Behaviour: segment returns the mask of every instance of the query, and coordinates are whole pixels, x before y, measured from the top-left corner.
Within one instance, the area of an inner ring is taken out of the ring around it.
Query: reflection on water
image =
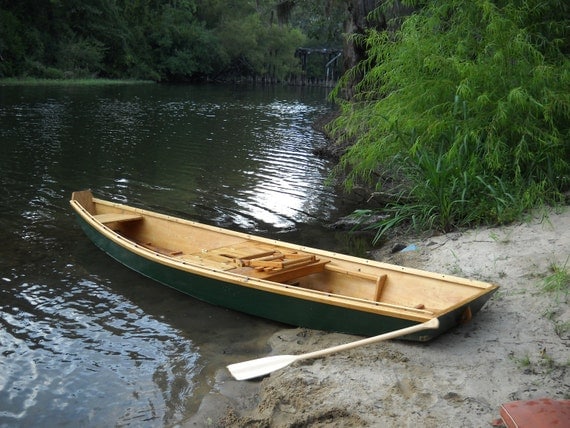
[[[180,332],[147,314],[140,308],[93,282],[84,280],[55,289],[43,284],[32,284],[25,282],[11,288],[10,278],[3,278],[2,299],[2,369],[0,377],[0,402],[4,408],[0,414],[0,421],[16,421],[22,425],[52,426],[54,413],[65,415],[61,422],[72,422],[79,425],[104,426],[113,420],[118,426],[138,419],[165,421],[180,419],[186,398],[192,394],[198,355],[190,339],[180,337]]]
[[[312,149],[325,141],[310,128],[314,119],[328,110],[324,92],[281,89],[141,85],[137,86],[0,88],[0,310],[0,426],[111,426],[116,425],[159,426],[177,424],[189,418],[209,391],[216,371],[231,362],[265,353],[265,338],[282,326],[197,302],[131,273],[94,249],[77,227],[67,202],[73,190],[91,188],[96,195],[204,222],[332,249],[339,244],[322,225],[334,217],[342,201],[324,184],[330,165],[312,155]]]

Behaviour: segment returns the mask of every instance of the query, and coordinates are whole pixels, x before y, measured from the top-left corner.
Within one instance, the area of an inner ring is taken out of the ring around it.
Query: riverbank
[[[233,380],[225,368],[218,370],[214,392],[204,399],[198,413],[185,426],[285,427],[302,426],[320,427],[329,426],[435,427],[446,426],[479,427],[488,426],[498,417],[500,404],[510,401],[544,397],[569,399],[570,381],[570,308],[567,282],[558,292],[545,292],[545,278],[552,278],[553,267],[567,273],[570,269],[570,209],[563,212],[537,215],[528,221],[497,228],[484,228],[407,241],[417,250],[393,254],[391,242],[374,254],[374,258],[396,264],[489,281],[501,285],[500,290],[472,321],[427,344],[392,341],[380,343],[319,359],[302,362],[272,374],[260,381],[240,382]],[[288,329],[277,332],[270,340],[271,354],[293,354],[307,352],[359,339],[353,336],[300,329]]]
[[[4,78],[0,79],[0,86],[96,86],[111,85],[152,84],[157,83],[149,80],[120,79],[90,78],[51,79],[27,77],[25,78]]]

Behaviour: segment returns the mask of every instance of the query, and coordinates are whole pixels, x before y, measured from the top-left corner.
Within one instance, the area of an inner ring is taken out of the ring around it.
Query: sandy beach
[[[570,211],[564,211],[538,214],[526,221],[504,227],[475,229],[419,239],[408,238],[404,244],[414,244],[417,250],[393,254],[389,243],[370,256],[381,261],[496,283],[502,288],[471,321],[430,342],[421,344],[401,341],[382,342],[317,359],[299,362],[257,381],[234,381],[224,367],[216,375],[214,392],[205,397],[198,412],[185,426],[256,427],[440,427],[444,426],[489,427],[498,417],[501,404],[509,401],[540,398],[570,398],[570,309],[568,292],[545,292],[544,280],[553,273],[553,266],[570,270]],[[307,352],[360,339],[354,336],[295,328],[282,330],[273,335],[269,342],[272,354],[294,354]]]

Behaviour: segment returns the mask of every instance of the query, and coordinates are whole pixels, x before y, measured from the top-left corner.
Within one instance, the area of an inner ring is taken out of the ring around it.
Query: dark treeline
[[[294,77],[317,78],[325,75],[325,64],[331,59],[325,55],[313,55],[303,70],[296,52],[297,47],[341,48],[343,25],[347,15],[347,2],[340,0],[306,2],[267,0],[169,0],[0,0],[0,77],[80,78],[89,77],[122,78],[162,81],[217,80],[244,78],[278,81]]]

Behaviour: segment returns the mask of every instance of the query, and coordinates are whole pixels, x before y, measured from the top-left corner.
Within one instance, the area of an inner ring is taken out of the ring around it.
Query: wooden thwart
[[[93,216],[95,220],[99,221],[100,223],[105,224],[117,222],[125,222],[142,220],[143,216],[139,214],[125,213],[108,213],[106,214],[101,214]]]

